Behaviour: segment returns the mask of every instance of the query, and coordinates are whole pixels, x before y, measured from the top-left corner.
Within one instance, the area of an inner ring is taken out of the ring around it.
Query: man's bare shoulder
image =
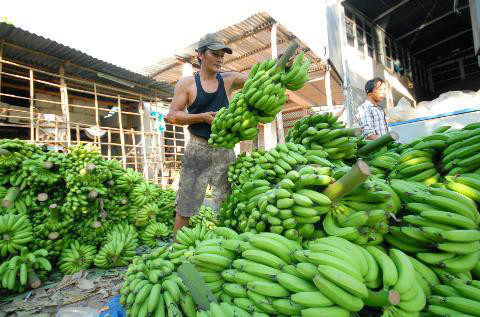
[[[176,87],[183,87],[191,85],[193,82],[194,84],[194,76],[186,76],[179,79],[176,84]]]

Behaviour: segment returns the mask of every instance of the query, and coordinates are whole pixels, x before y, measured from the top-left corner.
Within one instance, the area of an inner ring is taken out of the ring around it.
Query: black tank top
[[[194,75],[197,91],[197,96],[193,103],[187,108],[188,114],[196,114],[208,112],[216,112],[229,104],[228,98],[225,89],[223,80],[221,75],[217,73],[216,77],[218,81],[218,87],[216,92],[212,93],[205,92],[202,87],[199,72]],[[195,123],[188,126],[189,132],[199,137],[207,139],[210,137],[211,131],[211,126],[206,123]]]

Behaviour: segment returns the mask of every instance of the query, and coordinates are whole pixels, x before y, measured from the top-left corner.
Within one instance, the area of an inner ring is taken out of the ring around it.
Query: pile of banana
[[[308,58],[304,62],[304,54],[302,50],[296,57],[290,69],[285,72],[285,65],[288,60],[294,53],[296,46],[290,46],[278,61],[274,59],[266,60],[262,62],[255,64],[250,71],[249,77],[245,83],[242,91],[236,94],[228,106],[221,109],[216,115],[211,126],[211,133],[208,143],[216,147],[233,148],[235,144],[242,140],[246,140],[253,139],[258,133],[257,123],[265,123],[272,122],[277,114],[288,99],[288,97],[285,93],[287,88],[291,90],[297,90],[303,87],[304,83],[308,80],[308,74],[307,72],[311,62]]]
[[[24,247],[21,250],[20,255],[16,255],[4,262],[0,266],[0,290],[2,288],[17,292],[22,292],[29,288],[38,288],[41,283],[39,275],[43,278],[45,272],[49,271],[53,268],[50,263],[46,258],[49,252],[44,249],[39,249],[32,253],[28,252],[28,248]],[[43,270],[43,274],[39,273]]]
[[[386,147],[381,150],[383,151],[378,151],[373,154],[371,158],[366,161],[369,165],[372,176],[383,179],[386,179],[396,168],[399,163],[398,162],[400,158],[400,154],[393,150],[388,151]]]
[[[303,118],[297,121],[292,128],[289,129],[286,137],[286,141],[294,142],[296,144],[301,144],[310,150],[318,150],[327,155],[328,159],[335,163],[340,160],[356,159],[357,144],[359,141],[360,129],[346,128],[346,124],[338,120],[331,112],[321,114],[317,113]]]
[[[141,243],[154,248],[158,239],[168,239],[174,219],[175,201],[175,191],[171,189],[163,189],[144,180],[143,175],[131,169],[124,169],[117,160],[105,161],[94,145],[81,145],[69,147],[67,153],[52,152],[21,140],[1,139],[0,147],[0,264],[16,256],[25,246],[31,255],[37,250],[45,249],[49,260],[53,267],[66,274],[73,274],[83,269],[87,269],[94,263],[104,267],[119,265],[127,265],[135,254],[135,249],[139,244],[138,235]],[[7,292],[28,289],[28,284],[21,288],[7,289]],[[45,273],[41,270],[42,280]]]

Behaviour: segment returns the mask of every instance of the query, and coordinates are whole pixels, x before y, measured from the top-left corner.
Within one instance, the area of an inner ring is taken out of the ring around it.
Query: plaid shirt
[[[386,120],[385,111],[379,106],[374,104],[370,101],[366,100],[358,109],[357,119],[360,127],[365,138],[370,135],[375,134],[378,136],[382,136],[388,132],[388,128]]]

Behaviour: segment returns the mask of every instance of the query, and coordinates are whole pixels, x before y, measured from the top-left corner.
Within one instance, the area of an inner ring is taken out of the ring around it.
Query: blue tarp
[[[122,306],[119,301],[120,299],[120,295],[117,295],[109,301],[106,305],[106,306],[100,314],[99,317],[126,317],[126,312],[124,308]]]

